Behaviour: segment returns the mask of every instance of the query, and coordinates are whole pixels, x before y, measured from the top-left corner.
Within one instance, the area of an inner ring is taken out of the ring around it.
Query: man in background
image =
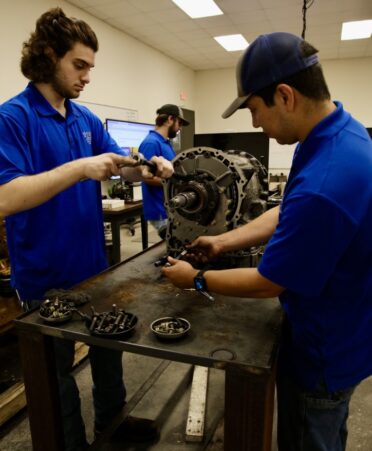
[[[250,45],[239,61],[237,68],[238,96],[222,116],[227,118],[240,108],[246,108],[251,112],[253,127],[262,127],[264,132],[281,144],[298,143],[281,205],[266,212],[250,223],[218,236],[200,237],[191,244],[190,250],[201,262],[212,259],[223,253],[269,242],[258,268],[243,268],[217,271],[211,270],[199,273],[196,286],[204,285],[203,289],[231,296],[265,298],[278,296],[285,313],[285,319],[277,369],[278,436],[278,451],[344,451],[346,447],[349,402],[356,386],[372,372],[372,145],[366,129],[344,110],[341,103],[332,101],[314,47],[297,36],[287,33],[273,33],[260,36]],[[178,287],[191,287],[198,272],[189,263],[168,257],[172,266],[161,271]]]
[[[31,81],[25,90],[0,106],[0,216],[6,217],[7,238],[12,270],[12,284],[25,304],[31,307],[40,303],[46,291],[53,288],[67,289],[107,268],[104,238],[100,181],[106,180],[113,175],[121,175],[132,182],[154,177],[145,166],[134,167],[135,160],[122,155],[119,146],[110,138],[99,119],[86,108],[70,101],[78,97],[90,80],[90,72],[94,65],[98,44],[97,37],[88,24],[75,18],[68,18],[60,8],[53,8],[38,19],[35,30],[23,45],[21,64],[22,74]],[[122,352],[91,346],[89,352],[93,382],[93,398],[95,414],[95,434],[99,433],[124,406],[126,393],[123,381]],[[54,344],[61,402],[66,451],[79,451],[87,447],[84,424],[81,416],[79,392],[71,372],[74,356],[74,342],[55,338]],[[157,431],[152,421],[130,417],[119,427],[118,436],[131,440],[143,440],[155,438]],[[154,157],[153,161],[157,167],[156,178],[169,177],[173,172],[172,164],[161,157]]]
[[[176,155],[172,146],[171,141],[181,130],[182,126],[188,126],[189,122],[184,119],[182,109],[176,105],[170,104],[166,104],[156,111],[157,115],[155,123],[155,130],[151,130],[139,147],[139,151],[146,159],[150,159],[155,156],[160,156],[171,162]],[[162,239],[165,238],[167,222],[167,214],[164,205],[164,199],[162,183],[160,177],[153,177],[142,182],[142,191],[144,216],[155,228]]]

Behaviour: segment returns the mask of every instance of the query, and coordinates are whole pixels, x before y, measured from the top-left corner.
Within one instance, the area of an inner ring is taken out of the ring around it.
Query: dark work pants
[[[91,346],[89,352],[93,385],[93,400],[95,415],[95,424],[98,429],[103,429],[120,410],[125,402],[125,389],[123,381],[122,352],[99,347]],[[87,446],[84,423],[81,415],[79,391],[75,379],[71,373],[75,351],[75,342],[61,339],[54,339],[54,344],[59,385],[65,445],[65,451],[80,451]]]
[[[314,391],[305,391],[296,386],[289,378],[278,372],[277,383],[278,421],[277,438],[279,451],[345,451],[347,438],[347,420],[349,412],[349,403],[355,386],[331,393],[327,392],[322,382]]]

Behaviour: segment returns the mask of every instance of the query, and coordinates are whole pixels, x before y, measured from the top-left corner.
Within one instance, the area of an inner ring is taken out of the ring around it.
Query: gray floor
[[[101,450],[128,450],[175,451],[200,450],[206,448],[204,444],[192,443],[186,443],[184,439],[192,374],[192,369],[189,365],[172,362],[165,371],[148,394],[141,401],[134,410],[132,414],[157,420],[161,428],[161,439],[158,443],[146,446],[131,444],[111,444]],[[372,377],[362,383],[355,392],[350,408],[348,451],[372,451]],[[223,396],[224,372],[215,369],[209,371],[209,379],[206,424],[206,440],[208,440],[217,426],[217,431],[208,447],[208,451],[223,451],[221,416],[223,411]],[[0,451],[32,450],[27,414],[23,412],[0,429]],[[126,353],[124,357],[125,379],[129,399],[157,366],[161,362],[157,359]],[[93,419],[91,396],[91,376],[88,362],[84,362],[75,371],[76,379],[80,389],[83,416],[86,424],[88,441],[92,441],[93,435],[92,425]],[[138,225],[134,237],[129,230],[122,228],[121,237],[122,246],[121,255],[123,260],[141,251],[141,237]],[[157,235],[153,228],[149,225],[149,245],[154,244],[158,240]],[[271,450],[276,451],[275,443]]]

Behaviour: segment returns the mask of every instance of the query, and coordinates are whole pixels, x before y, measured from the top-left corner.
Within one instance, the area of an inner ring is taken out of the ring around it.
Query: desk
[[[108,222],[111,223],[113,250],[113,263],[115,264],[121,262],[120,245],[120,226],[128,220],[140,216],[141,218],[142,247],[144,251],[148,246],[148,229],[147,222],[144,218],[142,212],[142,202],[126,203],[122,209],[118,210],[103,210],[103,214],[104,222]]]
[[[110,310],[113,303],[138,316],[138,324],[134,335],[126,341],[113,340],[90,335],[82,321],[77,318],[65,324],[52,326],[43,323],[36,311],[26,313],[14,322],[18,330],[33,446],[37,451],[62,451],[63,439],[59,408],[56,372],[53,355],[52,336],[169,360],[216,368],[225,370],[225,416],[224,447],[225,451],[270,451],[273,414],[275,364],[282,317],[280,305],[276,299],[243,299],[216,295],[216,300],[212,303],[199,293],[175,288],[152,264],[165,253],[165,243],[158,243],[145,251],[80,284],[77,288],[84,290],[92,296],[92,303],[98,312]],[[189,335],[180,341],[159,341],[150,330],[150,323],[155,319],[164,316],[178,316],[188,319],[192,325]],[[89,313],[89,304],[80,309]],[[232,361],[228,354],[235,356]]]

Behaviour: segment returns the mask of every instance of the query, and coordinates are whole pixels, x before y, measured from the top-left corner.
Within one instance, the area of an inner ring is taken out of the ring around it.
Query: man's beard
[[[177,135],[177,131],[174,124],[170,126],[168,130],[168,138],[170,139],[174,139]]]
[[[51,85],[54,90],[62,97],[66,99],[73,99],[79,97],[80,93],[68,88],[61,78],[58,75],[58,71],[56,70],[54,75],[51,81]]]

